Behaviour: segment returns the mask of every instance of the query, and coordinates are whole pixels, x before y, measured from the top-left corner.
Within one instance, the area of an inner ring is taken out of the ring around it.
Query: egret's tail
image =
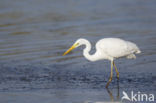
[[[136,44],[133,43],[129,41],[127,41],[127,43],[129,50],[130,50],[137,54],[141,53],[141,51]]]
[[[136,54],[138,54],[142,52],[138,49],[136,52]]]

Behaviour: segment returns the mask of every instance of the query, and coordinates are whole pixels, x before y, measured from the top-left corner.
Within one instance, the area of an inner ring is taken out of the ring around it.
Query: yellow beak
[[[67,54],[71,51],[76,48],[77,44],[75,44],[71,46],[63,55],[63,56]]]

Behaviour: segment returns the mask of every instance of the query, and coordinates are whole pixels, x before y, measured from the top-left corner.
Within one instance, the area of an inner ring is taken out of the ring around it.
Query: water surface
[[[123,0],[113,1],[97,0],[99,1],[89,0],[78,0],[80,1],[68,0],[64,1],[58,0],[45,0],[47,1],[39,0],[17,0],[13,1],[7,0],[1,0],[0,3],[0,102],[5,103],[32,103],[36,102],[41,103],[80,103],[112,101],[120,101],[122,96],[122,91],[129,93],[132,91],[138,92],[151,93],[156,94],[156,72],[155,68],[156,60],[156,16],[155,9],[156,1],[154,0],[135,0],[127,1]],[[110,72],[110,62],[106,60],[105,61],[89,62],[82,55],[82,51],[83,47],[75,50],[65,57],[61,55],[79,38],[85,38],[91,41],[93,47],[91,53],[95,53],[95,42],[104,37],[117,37],[134,42],[139,46],[142,51],[142,54],[137,55],[137,59],[133,60],[120,59],[115,61],[120,73],[120,79],[118,83],[114,72],[114,78],[108,90],[105,86],[108,80]]]

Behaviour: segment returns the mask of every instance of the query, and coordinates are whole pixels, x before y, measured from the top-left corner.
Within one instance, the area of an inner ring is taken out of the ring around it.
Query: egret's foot
[[[109,80],[106,85],[106,87],[107,89],[109,85],[112,80],[112,77],[110,77]]]

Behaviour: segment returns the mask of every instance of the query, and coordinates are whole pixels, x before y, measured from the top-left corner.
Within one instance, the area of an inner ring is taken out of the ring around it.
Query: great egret
[[[122,57],[127,57],[125,58],[131,59],[136,58],[135,54],[141,53],[140,49],[138,48],[136,44],[129,41],[126,41],[119,38],[106,38],[99,40],[96,44],[96,50],[95,54],[91,55],[89,53],[91,49],[91,45],[89,41],[85,39],[81,38],[77,40],[63,55],[63,56],[70,52],[72,50],[82,45],[85,45],[86,46],[84,50],[83,49],[83,53],[84,57],[90,61],[93,61],[102,60],[106,59],[111,61],[111,71],[109,80],[106,85],[106,87],[108,87],[110,82],[112,81],[113,71],[113,65],[115,68],[116,73],[117,75],[118,80],[119,78],[119,73],[117,68],[114,62],[114,59]]]

